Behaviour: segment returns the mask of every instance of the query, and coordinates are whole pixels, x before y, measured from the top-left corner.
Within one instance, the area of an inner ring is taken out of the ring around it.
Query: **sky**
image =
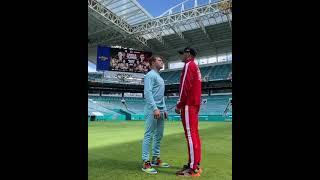
[[[137,0],[141,6],[149,12],[153,17],[157,17],[159,16],[168,10],[172,7],[185,1],[187,1],[183,4],[185,5],[185,10],[188,9],[195,7],[194,6],[194,0],[187,0],[189,1],[183,0]],[[208,4],[209,0],[197,0],[198,6]],[[174,10],[179,10],[180,12],[180,8],[181,6]],[[211,2],[214,2],[218,0],[216,0],[211,0]],[[174,13],[176,13],[175,11]]]
[[[141,6],[149,12],[152,16],[156,17],[160,15],[172,7],[184,1],[185,0],[137,0]]]

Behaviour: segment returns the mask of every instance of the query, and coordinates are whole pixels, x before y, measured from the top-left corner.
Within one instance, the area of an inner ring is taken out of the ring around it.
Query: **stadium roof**
[[[143,21],[149,20],[153,18],[136,0],[97,0],[97,2],[102,2],[100,3],[106,7],[106,8],[110,10],[122,19],[126,21],[129,25],[133,25],[139,23]]]
[[[98,45],[119,46],[142,50],[150,51],[164,56],[168,59],[174,59],[177,55],[177,50],[181,49],[187,46],[191,46],[197,49],[199,56],[208,56],[213,54],[217,54],[225,52],[231,52],[232,42],[232,9],[231,0],[222,0],[218,1],[210,0],[186,0],[172,7],[166,11],[159,17],[153,17],[135,0],[88,0],[88,48],[94,48]],[[96,59],[91,59],[94,63]]]

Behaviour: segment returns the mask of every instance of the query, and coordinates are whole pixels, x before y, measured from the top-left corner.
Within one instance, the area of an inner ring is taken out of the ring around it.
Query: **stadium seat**
[[[202,96],[202,99],[207,99],[206,103],[201,105],[201,109],[200,110],[199,115],[222,115],[224,111],[229,100],[233,96],[230,94],[223,94],[221,95],[218,94],[210,96]],[[105,114],[112,114],[117,113],[111,110],[120,110],[127,111],[126,107],[121,103],[121,97],[109,97],[106,96],[102,97],[89,97],[97,103],[93,103],[88,100],[89,105],[88,110],[97,110]],[[144,115],[144,111],[145,101],[143,98],[135,97],[125,97],[126,103],[129,111],[128,113],[139,115]],[[171,107],[175,106],[178,100],[178,97],[166,97],[165,99],[166,105],[168,109]],[[173,107],[169,112],[169,114],[175,114]],[[109,102],[106,101],[111,101]]]

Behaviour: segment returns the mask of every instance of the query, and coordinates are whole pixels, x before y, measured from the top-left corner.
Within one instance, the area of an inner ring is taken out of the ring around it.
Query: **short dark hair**
[[[190,47],[186,47],[185,49],[181,50],[178,51],[179,54],[183,54],[184,52],[188,52],[189,53],[193,56],[195,57],[197,55],[197,51],[194,49]]]
[[[154,55],[150,57],[149,61],[149,65],[150,67],[152,65],[152,61],[153,62],[157,59],[155,58],[159,58],[163,60],[165,59],[161,56],[159,55]]]

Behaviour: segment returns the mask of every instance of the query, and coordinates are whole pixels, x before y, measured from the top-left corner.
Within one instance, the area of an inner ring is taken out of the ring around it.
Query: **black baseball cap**
[[[183,54],[185,52],[190,52],[191,55],[196,56],[197,54],[196,50],[192,48],[188,47],[187,47],[185,48],[183,49],[185,50],[179,50],[178,52],[179,54]]]

